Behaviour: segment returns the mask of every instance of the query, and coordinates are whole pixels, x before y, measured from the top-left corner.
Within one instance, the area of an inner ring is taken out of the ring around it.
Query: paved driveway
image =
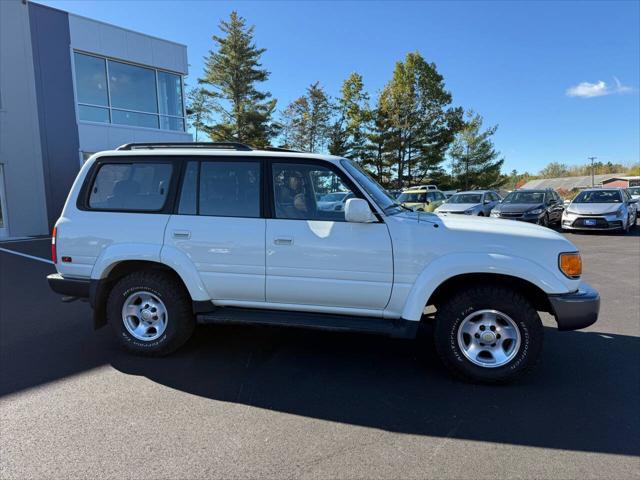
[[[569,235],[584,252],[585,279],[602,292],[601,320],[584,331],[558,333],[548,317],[544,354],[539,368],[521,382],[504,388],[467,385],[449,379],[426,344],[371,336],[259,327],[202,326],[186,347],[168,359],[141,359],[121,353],[108,329],[92,331],[89,308],[83,303],[62,304],[48,289],[44,276],[53,270],[52,265],[0,251],[0,478],[276,478],[291,477],[336,478],[640,478],[640,232],[631,236]],[[46,240],[0,246],[43,258],[49,256]]]

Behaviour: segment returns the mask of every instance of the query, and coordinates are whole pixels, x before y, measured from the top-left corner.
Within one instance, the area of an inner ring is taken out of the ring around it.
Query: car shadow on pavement
[[[309,417],[403,433],[571,450],[640,456],[638,401],[640,397],[640,338],[591,332],[560,332],[546,327],[545,347],[540,365],[534,372],[512,385],[495,387],[465,384],[450,378],[439,363],[430,345],[431,337],[427,334],[420,343],[366,335],[344,334],[262,327],[201,326],[186,348],[167,358],[149,359],[116,354],[111,362],[114,367],[127,374],[143,376],[168,387],[215,400],[236,403]]]

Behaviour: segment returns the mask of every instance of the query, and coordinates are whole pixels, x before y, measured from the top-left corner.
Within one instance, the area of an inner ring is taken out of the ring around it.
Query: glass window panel
[[[181,117],[183,116],[182,94],[181,87],[181,80],[180,76],[164,72],[158,71],[158,101],[160,109],[160,113],[163,114]]]
[[[198,162],[188,162],[185,172],[181,192],[178,213],[185,215],[195,215],[197,212],[197,204],[196,200],[197,196],[197,186]]]
[[[162,209],[167,197],[172,170],[172,164],[167,164],[138,163],[136,164],[106,164],[100,167],[91,190],[89,204],[91,208],[111,210],[139,210],[154,211]]]
[[[158,116],[154,114],[148,114],[116,110],[112,110],[112,123],[137,126],[152,128],[158,128]]]
[[[246,217],[260,217],[260,165],[256,162],[207,162],[201,162],[200,182],[199,215]]]
[[[147,112],[157,113],[157,101],[155,71],[151,69],[135,66],[113,61],[109,61],[109,86],[111,90],[111,97],[112,107]]]
[[[108,106],[108,96],[105,63],[104,59],[78,53],[74,53],[75,65],[76,89],[77,99],[79,103],[85,103]]]
[[[109,112],[108,108],[96,107],[89,106],[83,105],[78,105],[78,114],[80,120],[109,123]]]
[[[184,121],[182,118],[172,117],[160,116],[160,128],[165,130],[184,131]]]
[[[276,217],[286,219],[318,220],[333,221],[345,221],[344,208],[347,200],[354,197],[353,193],[336,173],[325,167],[313,165],[295,164],[277,164],[273,165],[273,180]]]

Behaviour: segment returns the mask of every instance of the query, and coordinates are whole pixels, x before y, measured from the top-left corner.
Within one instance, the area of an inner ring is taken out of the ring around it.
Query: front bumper
[[[540,223],[540,219],[544,214],[540,215],[523,215],[515,216],[491,215],[492,218],[498,218],[503,219],[521,221],[536,224]]]
[[[595,230],[606,231],[623,229],[624,225],[623,220],[614,216],[587,216],[573,215],[569,216],[565,215],[562,219],[562,228],[569,230]],[[592,223],[591,225],[587,223]]]
[[[581,283],[578,291],[566,294],[550,295],[548,297],[555,317],[558,325],[558,330],[574,330],[584,328],[593,324],[597,321],[600,305],[600,298],[598,292],[589,285],[585,283]]]
[[[90,280],[88,279],[66,278],[56,272],[47,276],[47,280],[51,289],[57,293],[65,296],[79,298],[88,298],[90,293]]]

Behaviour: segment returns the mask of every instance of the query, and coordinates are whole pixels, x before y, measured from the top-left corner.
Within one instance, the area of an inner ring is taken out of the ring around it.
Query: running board
[[[233,307],[220,307],[213,311],[196,315],[198,322],[205,324],[239,324],[262,325],[293,327],[348,332],[357,332],[386,335],[398,338],[415,338],[419,323],[402,319],[384,319],[380,318],[313,313],[309,312],[285,311],[262,309],[249,309]]]

